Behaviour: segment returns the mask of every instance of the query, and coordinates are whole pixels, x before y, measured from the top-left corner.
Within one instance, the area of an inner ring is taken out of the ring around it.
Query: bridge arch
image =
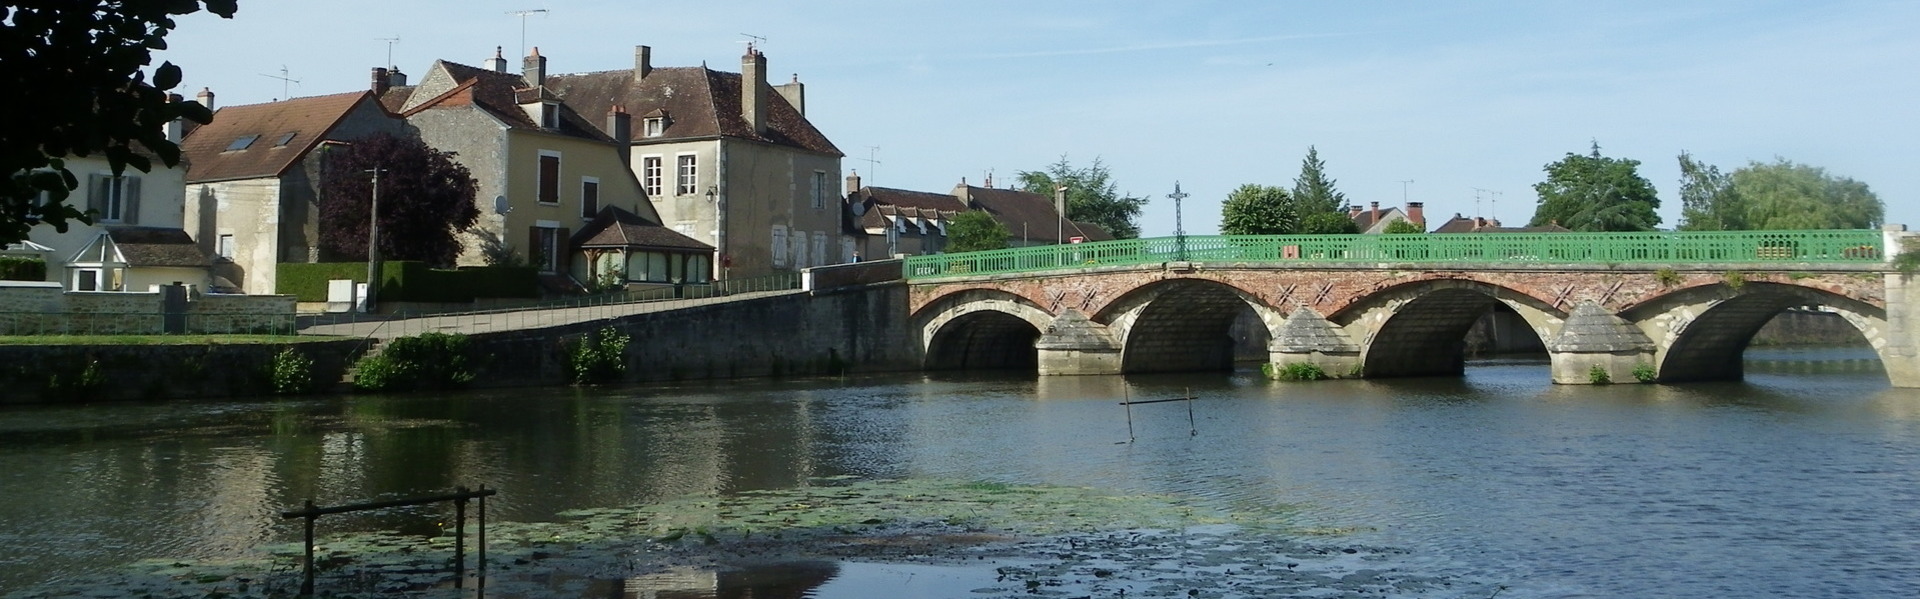
[[[1470,279],[1428,279],[1389,287],[1363,297],[1329,319],[1346,329],[1351,337],[1361,340],[1361,371],[1367,378],[1458,375],[1464,373],[1466,334],[1482,316],[1502,305],[1518,314],[1541,341],[1549,340],[1564,320],[1566,313],[1539,298],[1504,286]]]
[[[1024,297],[1004,291],[989,289],[968,289],[944,296],[929,303],[912,317],[924,368],[930,370],[991,369],[1033,369],[1038,362],[1034,343],[1054,317]]]
[[[1755,335],[1768,321],[1789,308],[1818,305],[1840,314],[1873,347],[1883,363],[1888,363],[1886,336],[1887,328],[1886,309],[1838,293],[1799,285],[1750,281],[1736,290],[1723,285],[1699,285],[1670,292],[1625,311],[1621,315],[1657,341],[1658,350],[1655,356],[1659,382],[1678,382],[1716,380],[1739,380],[1744,374],[1743,355]]]
[[[1121,363],[1121,372],[1232,371],[1234,364],[1234,342],[1231,331],[1237,318],[1250,309],[1263,325],[1269,338],[1286,317],[1260,301],[1256,295],[1229,283],[1197,278],[1181,278],[1153,282],[1135,289],[1105,306],[1095,319],[1107,323],[1111,330],[1123,332]]]

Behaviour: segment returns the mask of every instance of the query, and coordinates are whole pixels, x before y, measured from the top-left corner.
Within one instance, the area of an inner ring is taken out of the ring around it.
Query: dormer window
[[[555,129],[559,128],[559,105],[552,103],[543,102],[541,105],[541,127],[549,129]]]
[[[644,119],[643,125],[643,137],[650,138],[659,137],[663,135],[665,126],[665,117],[651,117]]]

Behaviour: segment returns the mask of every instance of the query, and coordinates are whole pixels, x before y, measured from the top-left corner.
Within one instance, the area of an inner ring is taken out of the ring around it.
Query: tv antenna
[[[526,29],[527,17],[536,14],[544,15],[550,12],[546,9],[533,9],[529,10],[511,11],[505,13],[511,16],[519,16],[521,21],[520,53],[524,56],[527,51],[526,36]]]
[[[377,41],[382,41],[386,42],[387,48],[387,58],[386,63],[390,68],[394,67],[392,56],[392,47],[402,39],[397,36],[393,37],[385,38],[373,38]]]
[[[1476,217],[1482,216],[1481,209],[1481,204],[1485,196],[1490,190],[1475,187],[1473,189],[1475,193],[1475,206],[1474,213]]]
[[[877,153],[881,148],[878,146],[866,146],[869,150],[869,158],[865,159],[854,159],[864,161],[869,163],[869,174],[868,179],[878,179],[875,175],[877,171],[877,166],[883,162],[877,160]]]
[[[1408,199],[1408,186],[1415,181],[1413,180],[1399,180],[1403,185],[1403,207]]]
[[[297,84],[301,81],[290,78],[287,66],[283,64],[280,70],[280,75],[260,74],[262,76],[283,81],[283,90],[282,99],[287,99],[290,94],[290,84]]]
[[[751,51],[757,47],[765,44],[768,40],[768,38],[761,36],[745,33],[739,34],[751,39],[744,42],[748,45],[748,50]]]

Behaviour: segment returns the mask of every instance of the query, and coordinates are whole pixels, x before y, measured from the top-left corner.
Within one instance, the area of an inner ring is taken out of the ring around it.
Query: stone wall
[[[81,335],[141,335],[162,333],[165,308],[161,292],[63,292],[58,283],[0,282],[0,322],[0,335],[72,334]],[[186,333],[202,334],[269,332],[292,333],[296,302],[294,296],[234,295],[203,295],[191,299],[187,304]]]
[[[485,357],[478,386],[569,385],[568,349],[585,335],[612,325],[631,337],[627,352],[627,381],[653,381],[794,375],[801,376],[916,370],[920,367],[919,353],[907,337],[906,286],[897,284],[730,302],[539,330],[471,335],[476,354]]]
[[[1825,345],[1833,346],[1854,345],[1863,345],[1867,342],[1858,329],[1849,323],[1838,313],[1813,310],[1788,310],[1777,315],[1755,334],[1750,344],[1754,346]]]
[[[222,333],[254,333],[265,332],[288,334],[294,331],[297,297],[290,295],[203,295],[188,302],[188,332],[213,334]]]
[[[0,386],[0,404],[47,403],[169,399],[205,399],[271,395],[274,356],[290,346],[314,361],[312,376],[322,389],[333,388],[364,344],[358,339],[290,344],[132,345],[0,345]]]

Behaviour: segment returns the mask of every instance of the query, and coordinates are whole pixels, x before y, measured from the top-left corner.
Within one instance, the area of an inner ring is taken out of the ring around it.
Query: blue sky
[[[417,76],[437,57],[477,65],[502,46],[517,69],[523,19],[508,12],[547,9],[524,19],[526,45],[539,47],[554,73],[630,68],[634,45],[650,45],[655,66],[709,66],[737,72],[747,34],[761,36],[775,83],[795,74],[807,85],[809,118],[847,154],[843,169],[859,170],[869,184],[941,192],[992,173],[1001,185],[1065,156],[1077,165],[1102,158],[1123,192],[1152,197],[1140,221],[1146,236],[1172,234],[1174,182],[1188,191],[1183,217],[1190,234],[1216,232],[1221,199],[1244,182],[1289,186],[1309,145],[1316,145],[1339,189],[1357,203],[1425,201],[1430,220],[1476,212],[1519,225],[1531,215],[1544,165],[1598,141],[1604,155],[1635,159],[1661,193],[1663,227],[1678,224],[1678,154],[1684,150],[1725,170],[1781,156],[1868,183],[1887,205],[1887,221],[1920,227],[1920,119],[1914,116],[1920,60],[1920,3],[1907,1],[1549,2],[969,2],[860,1],[850,2],[503,0],[242,0],[235,19],[190,15],[169,38],[171,49],[156,56],[185,68],[187,94],[210,86],[223,106],[283,98],[282,67],[293,80],[292,97],[363,89],[371,67],[385,65],[391,36],[393,64]]]

